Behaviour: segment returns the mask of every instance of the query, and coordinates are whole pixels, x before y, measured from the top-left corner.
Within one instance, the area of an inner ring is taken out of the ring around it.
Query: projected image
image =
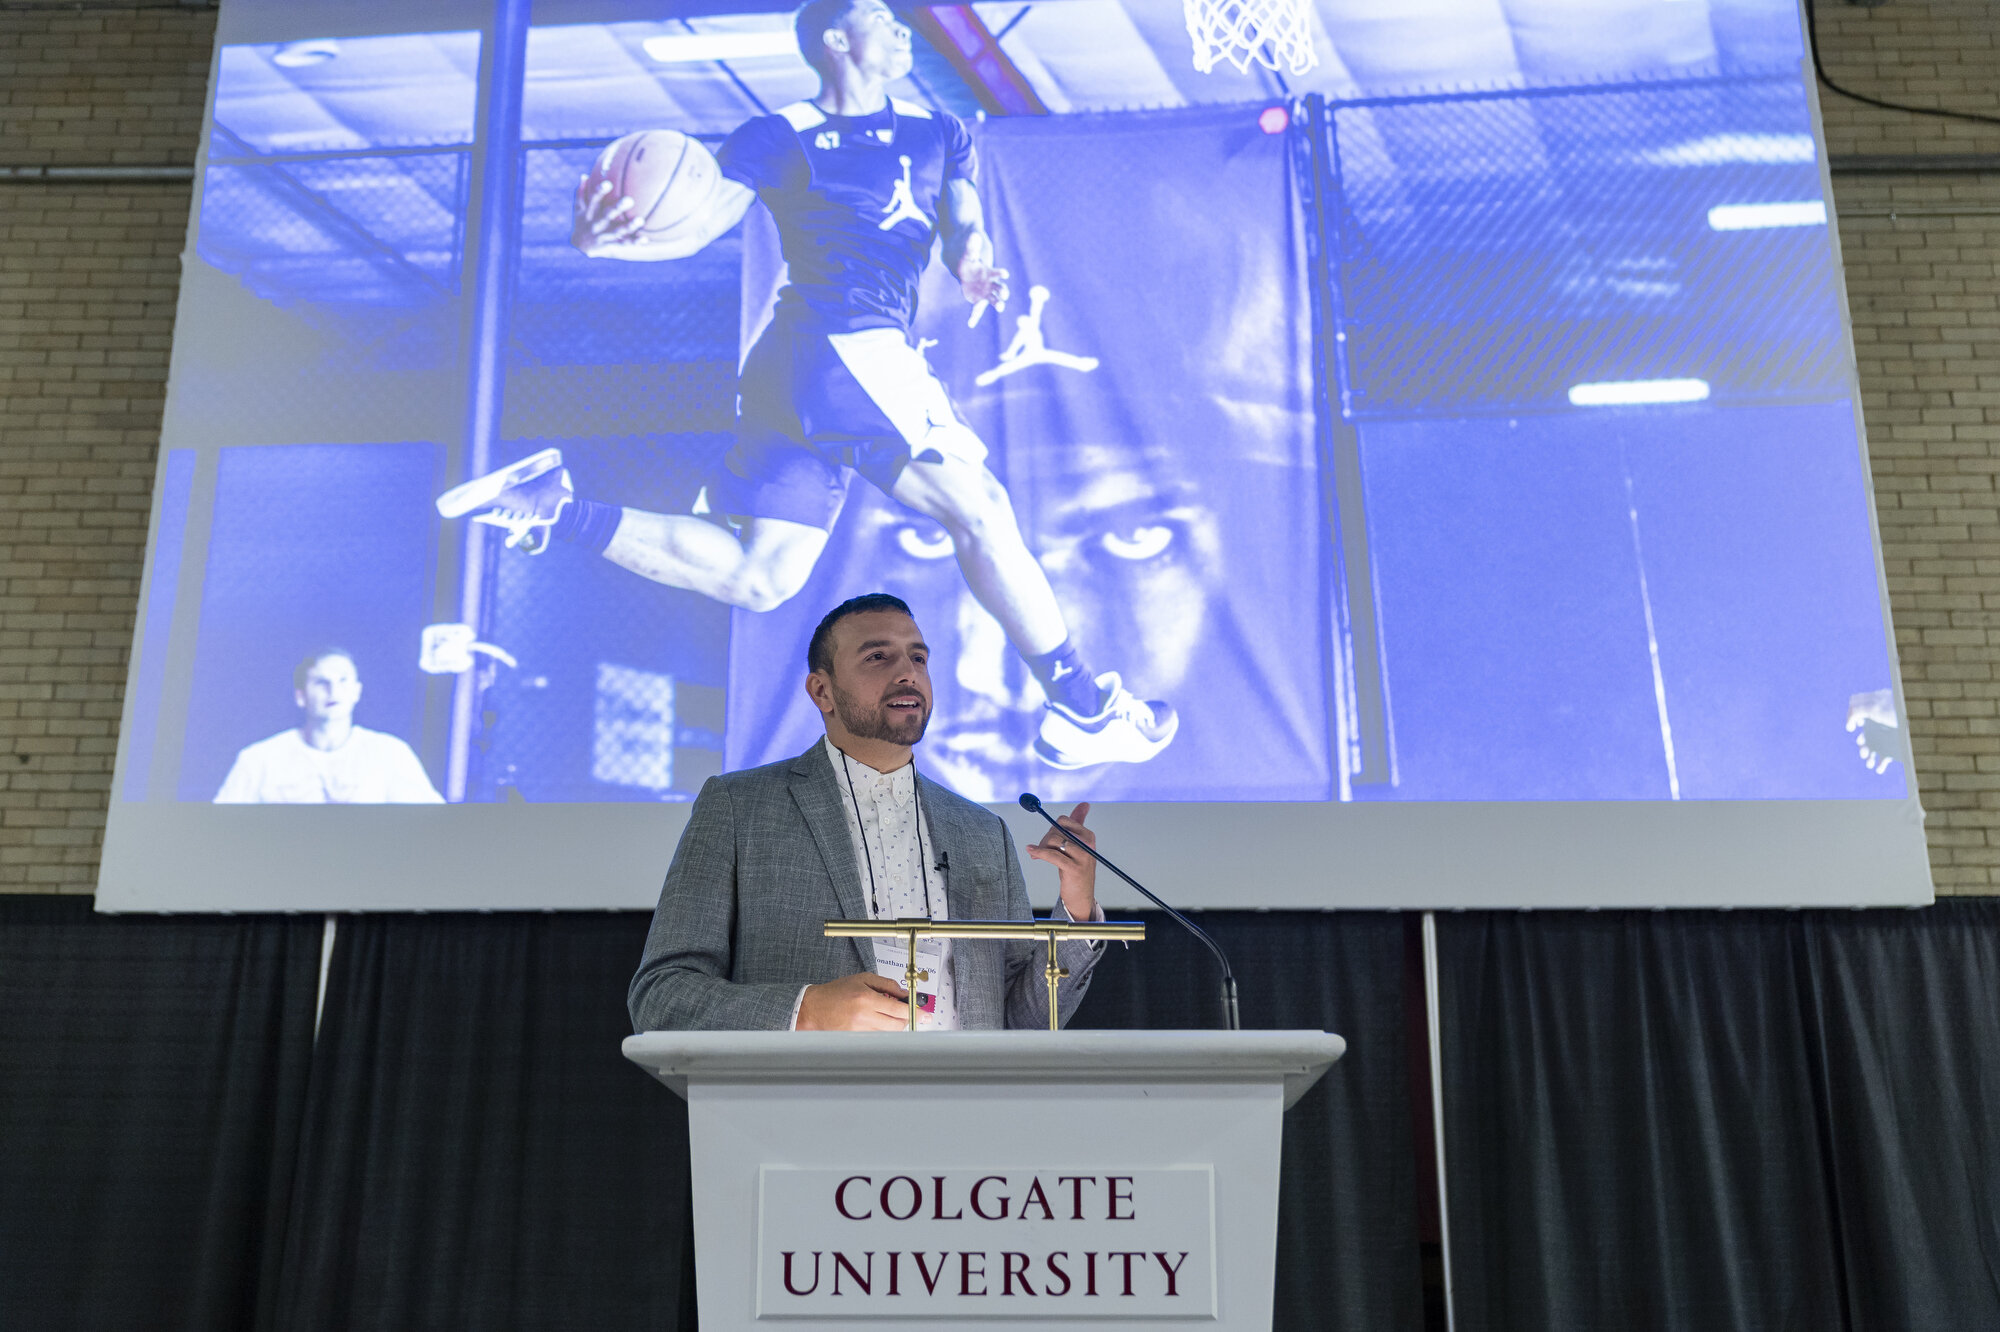
[[[443,803],[422,765],[406,742],[392,735],[357,725],[353,716],[362,696],[362,682],[351,654],[341,647],[330,646],[308,652],[293,669],[294,696],[301,715],[299,723],[239,751],[214,799],[217,804],[293,803],[318,804]]]
[[[382,34],[224,48],[190,281],[217,318],[183,322],[173,434],[217,459],[194,470],[162,525],[199,588],[180,647],[142,643],[134,737],[160,781],[127,776],[128,799],[687,801],[712,773],[790,758],[820,733],[802,686],[806,638],[832,603],[879,588],[909,600],[932,646],[936,711],[918,762],[968,797],[1204,801],[1904,798],[1908,791],[1833,246],[1790,4],[1607,6],[1584,19],[1464,2],[1366,23],[1328,2],[1314,10],[1318,68],[1300,78],[1189,69],[1185,33],[1134,0],[905,8],[862,0],[817,14],[805,39],[855,54],[866,85],[824,89],[789,12],[530,26],[519,98],[482,124],[480,33]],[[146,624],[172,622],[180,591],[155,578]]]
[[[439,448],[421,444],[291,445],[224,449],[217,462],[204,560],[199,620],[175,789],[180,799],[224,803],[435,803],[443,769],[428,768],[415,751],[425,739],[424,679],[409,651],[424,631],[435,577],[434,533],[404,520],[402,505],[423,500],[443,472]]]
[[[643,396],[659,353],[646,333],[614,347],[693,286],[723,287],[719,356],[743,370],[720,385],[742,403],[720,455],[666,506],[581,475],[573,461],[600,439],[537,411],[537,444],[443,498],[443,511],[500,529],[515,551],[503,587],[526,557],[572,571],[597,559],[630,575],[633,595],[693,593],[732,612],[722,766],[750,766],[799,753],[819,726],[799,687],[805,642],[823,609],[853,592],[892,586],[912,600],[937,650],[939,702],[924,760],[968,795],[1003,799],[1024,786],[1175,798],[1329,798],[1334,790],[1324,617],[1291,609],[1319,598],[1323,544],[1310,396],[1309,315],[1286,139],[1259,131],[1244,145],[1238,108],[1065,127],[1058,154],[1034,126],[978,125],[968,89],[950,73],[966,119],[904,77],[910,33],[879,8],[854,14],[886,35],[889,102],[874,117],[828,117],[801,101],[706,115],[672,103],[714,93],[704,62],[661,59],[688,30],[682,23],[541,29],[530,35],[523,119],[529,169],[521,226],[538,376],[604,382],[605,368]],[[786,53],[761,61],[800,95],[818,90],[786,19],[737,20],[725,37],[782,37]],[[1204,256],[1175,282],[1172,323],[1135,318],[1167,255]],[[1217,184],[1228,203],[1198,216],[1160,205]],[[549,610],[510,598],[496,642]],[[1234,650],[1225,611],[1242,616],[1261,652]],[[792,176],[841,180],[838,208]],[[1154,202],[1131,208],[1133,183],[1154,182]],[[1113,232],[1089,220],[1122,208],[1127,224]],[[1270,705],[1246,720],[1243,698]],[[648,87],[630,86],[636,56]]]

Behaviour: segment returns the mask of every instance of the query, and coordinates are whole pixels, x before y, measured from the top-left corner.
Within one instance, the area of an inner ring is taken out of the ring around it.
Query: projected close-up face
[[[328,654],[313,661],[305,668],[303,682],[296,690],[296,699],[308,723],[350,721],[363,691],[353,661],[344,655]]]
[[[1221,543],[1214,518],[1168,456],[1097,445],[1066,451],[1061,467],[1046,474],[1021,518],[1028,541],[1063,605],[1097,642],[1121,647],[1133,687],[1152,693],[1178,691],[1187,681],[1210,631],[1210,602],[1223,593]],[[956,565],[951,538],[934,521],[858,496],[843,517],[850,566],[878,571],[882,587],[946,618],[925,633],[939,646],[943,701],[923,744],[923,761],[934,775],[979,798],[1002,800],[1011,775],[1032,740],[1045,697],[996,621],[968,591]]]
[[[1171,455],[1084,444],[1068,452],[1067,467],[1052,471],[1033,524],[1035,549],[1065,604],[1107,642],[1132,645],[1130,673],[1143,690],[1170,694],[1188,679],[1193,659],[1211,635],[1210,599],[1224,594],[1221,537],[1213,512],[1201,503],[1194,484],[1185,478]]]
[[[1023,791],[1117,808],[1322,807],[1523,805],[1588,822],[1597,806],[1894,805],[1914,800],[1823,160],[1798,13],[1787,0],[1554,5],[1451,0],[1398,14],[1299,0],[1308,64],[1193,67],[1188,29],[1149,0],[1056,0],[1031,6],[594,7],[461,5],[409,30],[330,0],[272,9],[222,25],[118,788],[133,807],[210,802],[247,745],[324,719],[395,738],[448,804],[686,806],[715,774],[790,760],[821,734],[821,712],[797,686],[809,635],[829,606],[871,590],[904,597],[936,652],[920,766],[969,798],[1001,804]],[[330,655],[311,666],[289,715],[270,686],[317,642],[364,660]]]

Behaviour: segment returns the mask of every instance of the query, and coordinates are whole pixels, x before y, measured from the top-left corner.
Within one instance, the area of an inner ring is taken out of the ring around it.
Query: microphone
[[[1069,834],[1045,808],[1038,796],[1025,792],[1019,796],[1019,803],[1026,810],[1038,814],[1068,837],[1071,844],[1080,848],[1169,915],[1198,939],[1213,953],[1221,968],[1221,992],[1226,1029],[1240,1030],[1237,983],[1226,955],[1210,935],[1083,841]]]

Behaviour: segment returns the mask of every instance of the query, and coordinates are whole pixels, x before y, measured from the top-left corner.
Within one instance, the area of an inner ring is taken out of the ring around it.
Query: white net
[[[1193,42],[1193,61],[1198,72],[1209,73],[1219,61],[1226,61],[1244,73],[1253,61],[1271,69],[1302,75],[1316,66],[1309,17],[1309,0],[1184,0],[1186,23]]]

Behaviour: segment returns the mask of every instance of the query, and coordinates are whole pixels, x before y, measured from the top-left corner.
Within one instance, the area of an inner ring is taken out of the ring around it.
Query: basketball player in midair
[[[807,0],[794,19],[800,50],[822,79],[818,96],[744,123],[719,148],[722,196],[693,245],[649,246],[633,204],[606,181],[579,189],[574,244],[591,257],[646,261],[682,257],[729,229],[760,196],[776,221],[790,275],[773,317],[742,366],[737,440],[709,496],[711,510],[732,523],[611,506],[577,496],[552,449],[460,486],[439,500],[440,511],[503,527],[511,544],[536,553],[553,540],[574,541],[649,579],[760,612],[784,603],[806,583],[842,506],[850,467],[906,507],[937,521],[952,538],[966,583],[1035,674],[1048,700],[1034,750],[1058,768],[1150,760],[1173,739],[1179,720],[1169,705],[1137,699],[1114,672],[1093,673],[1072,641],[1049,580],[1022,538],[1007,492],[985,464],[986,447],[961,420],[912,339],[918,284],[937,241],[968,302],[1005,306],[1008,271],[995,266],[976,187],[974,149],[959,119],[887,96],[886,88],[912,68],[911,33],[881,0]]]

